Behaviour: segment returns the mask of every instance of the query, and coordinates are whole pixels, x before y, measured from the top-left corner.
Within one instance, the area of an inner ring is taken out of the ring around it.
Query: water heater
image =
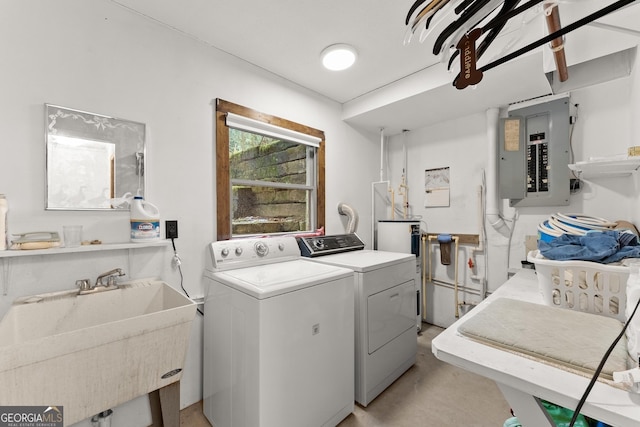
[[[420,222],[413,220],[379,220],[377,226],[377,237],[376,241],[378,250],[393,252],[410,253],[419,258],[420,254]]]

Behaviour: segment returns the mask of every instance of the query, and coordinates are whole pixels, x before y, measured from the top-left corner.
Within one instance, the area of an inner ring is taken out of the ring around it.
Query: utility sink
[[[0,323],[0,405],[35,406],[64,406],[64,425],[69,425],[180,380],[189,340],[191,325],[196,313],[196,304],[165,283],[156,279],[143,279],[121,283],[119,289],[79,296],[77,290],[43,294],[16,299]]]

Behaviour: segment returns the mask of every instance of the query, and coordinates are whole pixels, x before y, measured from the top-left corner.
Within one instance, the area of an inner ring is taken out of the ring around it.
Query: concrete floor
[[[509,407],[496,385],[491,381],[440,361],[433,356],[431,349],[431,340],[444,329],[428,324],[423,324],[423,329],[418,338],[417,363],[365,408],[356,404],[354,412],[341,422],[338,427],[424,427],[428,426],[447,427],[502,427],[505,420],[511,416]],[[181,427],[211,427],[202,412],[202,401],[181,411]]]

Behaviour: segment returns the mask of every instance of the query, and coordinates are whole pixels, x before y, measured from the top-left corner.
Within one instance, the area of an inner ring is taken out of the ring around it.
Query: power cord
[[[570,117],[570,132],[569,137],[570,157],[569,159],[570,163],[575,163],[575,156],[573,144],[573,136],[575,125],[578,120],[579,115],[578,111],[579,105],[577,103],[573,105],[575,109],[575,115]],[[570,180],[570,194],[576,194],[580,192],[582,188],[581,180],[578,175],[576,175],[575,171],[571,170],[572,177]]]
[[[590,382],[582,396],[575,410],[569,425],[569,427],[573,427],[579,415],[581,409],[586,401],[588,395],[591,391],[601,372],[607,360],[617,344],[624,334],[640,305],[640,299],[639,299],[631,315],[624,325],[620,333],[612,343],[606,352],[596,370]]]
[[[184,287],[184,278],[183,273],[181,267],[182,262],[177,252],[175,244],[174,238],[171,238],[172,245],[174,254],[172,261],[172,266],[178,269],[180,276],[180,285],[182,290],[187,297],[191,299],[188,293]],[[197,311],[201,316],[205,316],[204,315],[203,311],[198,308],[197,307]]]

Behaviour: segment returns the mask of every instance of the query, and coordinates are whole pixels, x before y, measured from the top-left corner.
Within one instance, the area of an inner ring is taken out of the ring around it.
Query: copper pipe
[[[454,296],[455,304],[455,317],[459,319],[459,308],[461,304],[459,303],[458,288],[458,260],[459,236],[452,236],[455,243],[455,261],[454,265],[455,270],[454,277],[454,288],[455,298]]]
[[[422,258],[421,268],[422,276],[422,283],[421,287],[422,303],[421,320],[426,321],[427,299],[426,295],[427,277],[426,252],[425,250],[427,246],[427,235],[422,234],[421,238],[422,246],[421,250]]]
[[[566,58],[564,48],[564,42],[562,37],[558,37],[549,43],[554,54],[554,58],[560,81],[563,82],[568,79],[568,70],[566,62]],[[549,30],[549,35],[561,29],[561,25],[559,12],[557,4],[549,3],[544,3],[545,10],[551,8],[550,13],[545,13],[547,26]]]

